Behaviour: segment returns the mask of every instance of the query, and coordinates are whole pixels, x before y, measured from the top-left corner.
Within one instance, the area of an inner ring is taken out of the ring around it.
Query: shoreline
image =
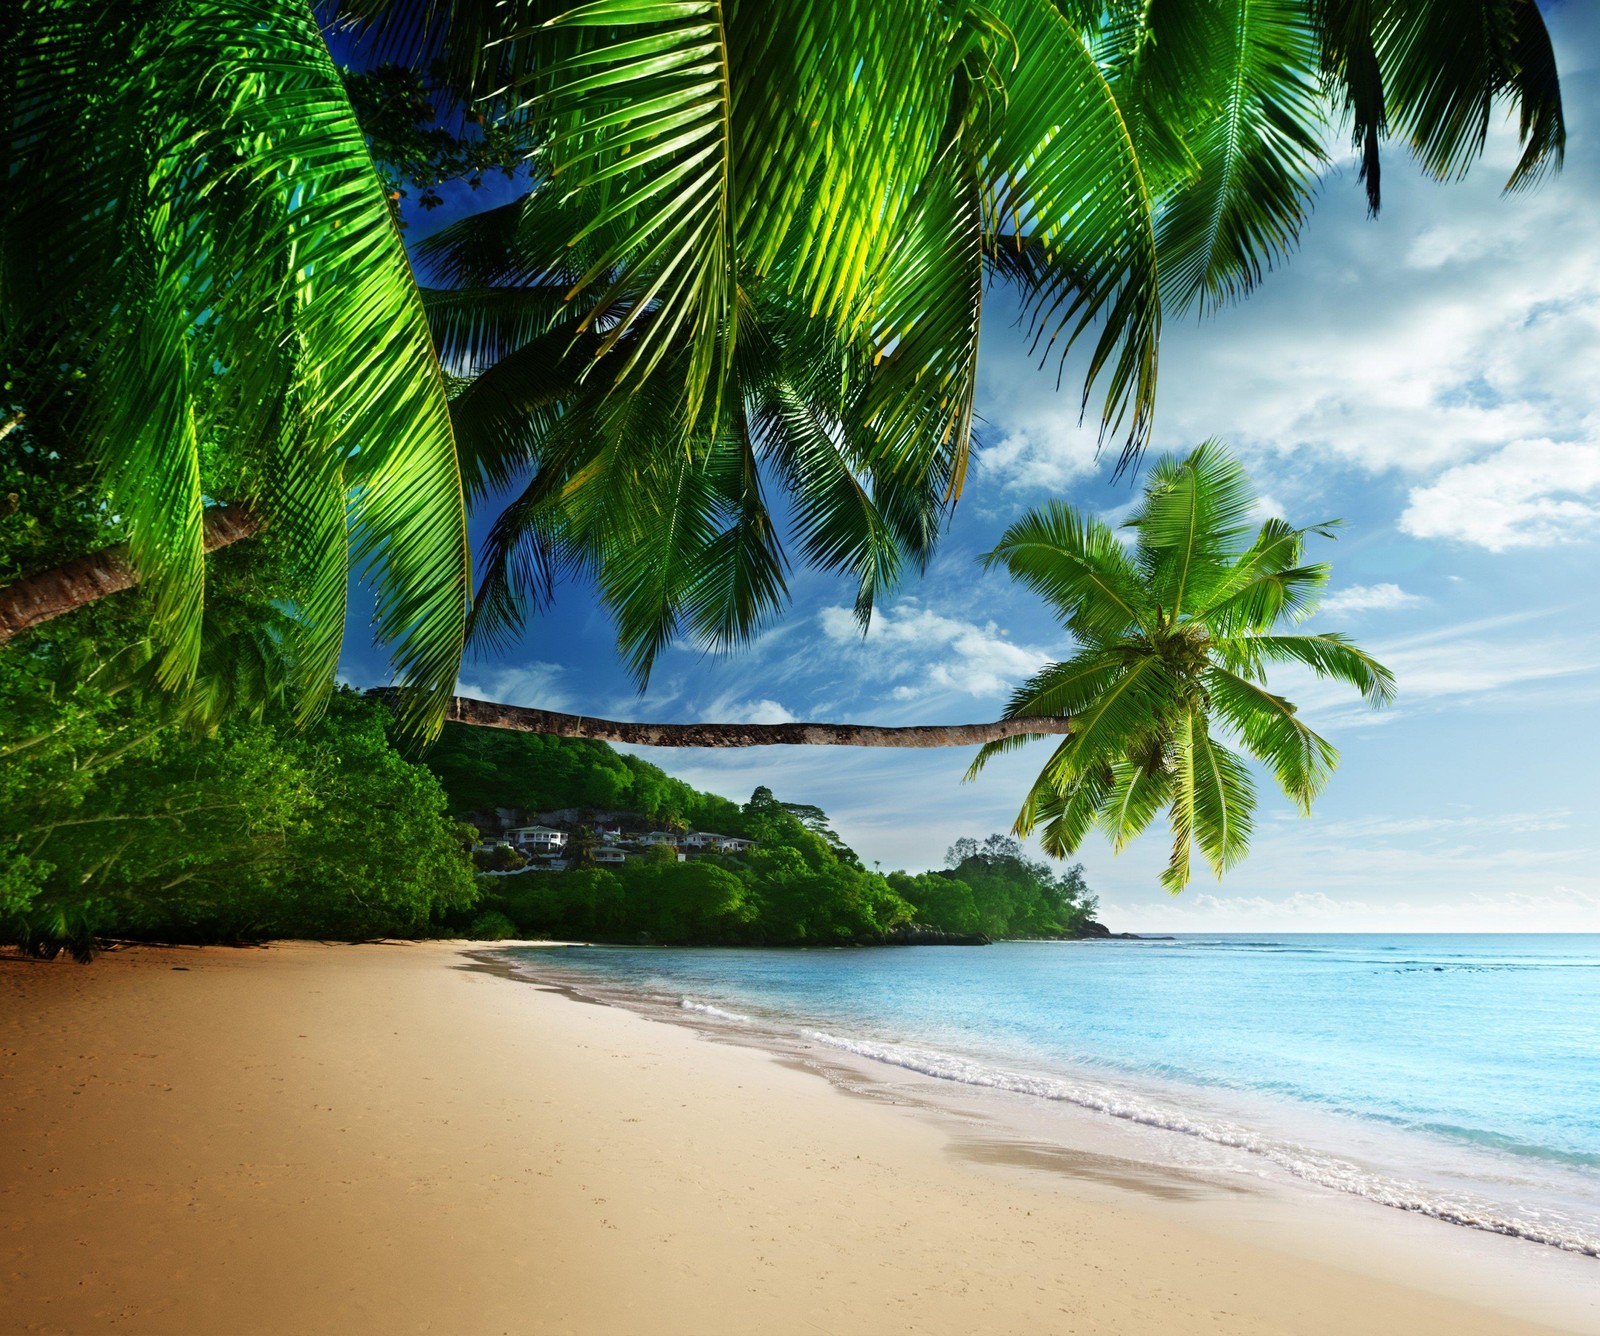
[[[954,1108],[899,1071],[889,1081],[842,1053],[801,1058],[711,1038],[704,1023],[659,1024],[620,1007],[585,1005],[485,967],[498,943],[123,949],[86,967],[0,959],[0,1134],[0,1225],[10,1314],[25,1332],[551,1332],[932,1332],[1482,1333],[1600,1329],[1600,1273],[1592,1260],[1479,1235],[1482,1244],[1549,1254],[1554,1261],[1487,1267],[1483,1248],[1428,1262],[1447,1226],[1368,1207],[1397,1227],[1378,1229],[1327,1194],[1233,1191],[1108,1148],[1018,1137],[988,1108]]]
[[[492,950],[472,953],[484,970],[542,987],[577,1002],[623,1009],[648,1020],[682,1027],[710,1041],[750,1049],[827,1080],[846,1095],[913,1108],[947,1131],[950,1155],[977,1163],[1014,1166],[1106,1184],[1159,1199],[1232,1201],[1251,1220],[1238,1237],[1272,1246],[1298,1234],[1297,1252],[1321,1256],[1331,1247],[1359,1268],[1403,1282],[1426,1272],[1436,1293],[1453,1294],[1463,1289],[1514,1318],[1523,1315],[1503,1302],[1503,1293],[1516,1293],[1552,1321],[1574,1321],[1573,1330],[1600,1331],[1600,1263],[1591,1252],[1393,1199],[1384,1200],[1289,1167],[1259,1147],[1208,1138],[1188,1120],[1181,1126],[1149,1119],[1148,1110],[1082,1102],[1080,1098],[993,1082],[1001,1069],[982,1068],[976,1076],[925,1060],[950,1056],[824,1033],[802,1018],[755,1017],[687,997],[655,996],[615,981],[563,969],[555,951],[537,958]],[[1222,1210],[1210,1223],[1234,1230],[1241,1211]],[[1581,1293],[1576,1306],[1548,1300],[1565,1288]]]

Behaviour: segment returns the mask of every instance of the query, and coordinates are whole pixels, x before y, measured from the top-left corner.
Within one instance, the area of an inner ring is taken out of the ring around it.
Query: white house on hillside
[[[592,857],[594,863],[598,865],[619,864],[626,861],[627,855],[623,850],[608,846],[602,846],[593,850]]]
[[[710,832],[691,832],[681,839],[681,847],[694,851],[740,852],[753,846],[754,841]]]
[[[564,848],[569,838],[565,832],[547,826],[533,825],[514,828],[507,833],[516,848],[528,854],[552,854]]]

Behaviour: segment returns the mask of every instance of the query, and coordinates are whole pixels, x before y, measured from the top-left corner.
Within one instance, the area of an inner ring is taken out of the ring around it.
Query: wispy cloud
[[[876,615],[870,634],[864,639],[850,609],[837,606],[823,609],[818,619],[825,637],[853,670],[894,685],[893,698],[906,702],[939,690],[988,699],[1000,695],[1049,661],[1050,655],[1043,649],[1014,643],[993,620],[982,624],[942,614],[908,599],[893,611]]]
[[[561,681],[566,671],[561,665],[547,662],[531,662],[526,664],[479,667],[469,679],[464,677],[457,681],[456,692],[460,695],[532,708],[565,711],[572,706],[572,697]]]
[[[1319,612],[1331,615],[1355,615],[1373,611],[1388,611],[1417,605],[1423,601],[1420,596],[1404,591],[1397,583],[1385,582],[1372,585],[1351,585],[1334,592],[1321,601]]]

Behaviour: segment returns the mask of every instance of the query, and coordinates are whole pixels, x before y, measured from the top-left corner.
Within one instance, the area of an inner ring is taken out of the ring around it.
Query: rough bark
[[[24,630],[135,585],[139,575],[129,562],[125,543],[85,555],[57,568],[35,574],[0,588],[0,645]],[[261,527],[260,519],[242,505],[212,507],[205,512],[205,550],[209,552],[253,536]]]
[[[1063,735],[1069,733],[1071,720],[1065,717],[1033,717],[974,724],[894,727],[802,722],[779,724],[694,723],[680,724],[621,722],[459,697],[452,700],[448,719],[468,725],[651,746],[717,748],[781,745],[828,745],[907,748],[966,747],[1023,735]]]

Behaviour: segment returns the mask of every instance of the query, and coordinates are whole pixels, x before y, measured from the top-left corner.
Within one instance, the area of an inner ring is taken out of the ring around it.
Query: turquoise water
[[[682,1007],[727,1023],[779,1027],[869,1058],[962,1083],[1078,1105],[1233,1151],[1252,1164],[1446,1219],[1600,1256],[1600,935],[1189,935],[1170,941],[999,944],[991,947],[784,951],[603,948],[512,951],[538,972]]]

